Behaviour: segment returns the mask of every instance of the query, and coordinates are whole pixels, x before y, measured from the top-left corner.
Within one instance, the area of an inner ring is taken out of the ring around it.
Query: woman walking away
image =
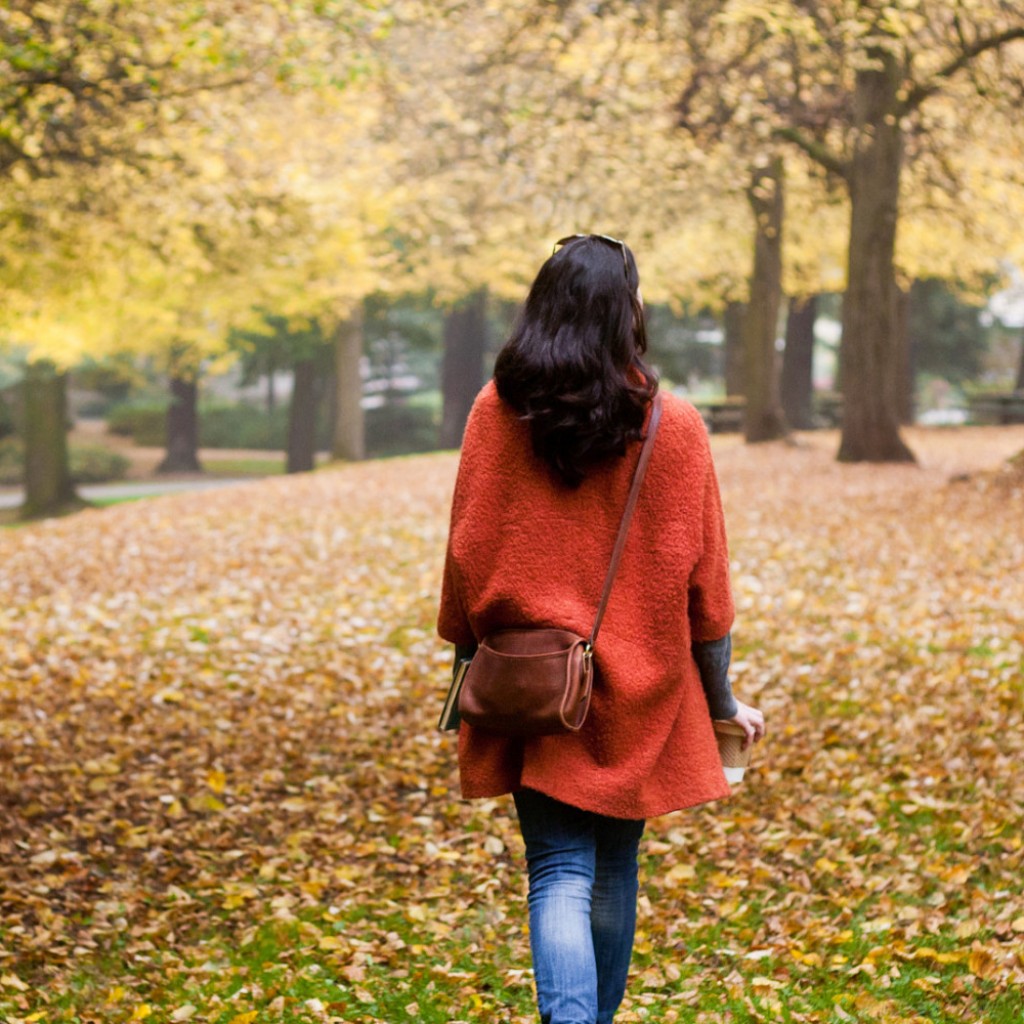
[[[660,423],[594,653],[596,672],[590,711],[579,732],[521,738],[495,734],[461,723],[458,755],[462,795],[468,799],[513,794],[526,849],[531,945],[540,1016],[545,1024],[609,1024],[624,995],[633,942],[637,900],[637,851],[645,819],[728,796],[711,720],[728,719],[744,728],[748,745],[765,734],[762,713],[735,700],[727,677],[733,616],[726,539],[718,486],[703,420],[691,405],[666,393]],[[603,235],[578,235],[560,240],[531,287],[523,312],[468,420],[455,490],[438,628],[465,658],[481,638],[497,629],[549,626],[589,635],[657,389],[656,375],[645,365],[646,335],[636,262],[625,243]]]

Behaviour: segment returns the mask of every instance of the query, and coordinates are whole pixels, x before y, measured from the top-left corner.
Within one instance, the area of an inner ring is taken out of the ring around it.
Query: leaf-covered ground
[[[450,659],[432,631],[454,456],[442,455],[383,462],[97,511],[0,534],[0,1021],[406,1022],[533,1020],[520,841],[506,800],[466,805],[457,798],[452,740],[433,731]],[[1024,693],[1024,474],[986,472],[1024,445],[1022,428],[911,433],[922,467],[837,466],[833,436],[810,436],[798,447],[714,440],[731,535],[737,601],[735,690],[767,711],[770,735],[733,800],[651,822],[643,848],[641,912],[633,976],[621,1021],[1020,1022],[1024,976]]]

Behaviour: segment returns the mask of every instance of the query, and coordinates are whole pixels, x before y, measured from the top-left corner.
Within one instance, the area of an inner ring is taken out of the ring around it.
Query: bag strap
[[[654,397],[647,431],[635,470],[606,577],[595,621],[588,643],[588,649],[593,650],[624,548],[641,486],[653,448],[653,444],[660,420],[662,409],[662,397],[659,391]]]

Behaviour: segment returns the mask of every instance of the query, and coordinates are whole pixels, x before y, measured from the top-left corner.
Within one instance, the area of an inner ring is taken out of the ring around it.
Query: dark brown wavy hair
[[[635,260],[627,246],[593,235],[571,239],[542,265],[511,335],[497,357],[494,373],[498,394],[529,423],[534,451],[546,460],[569,487],[578,487],[590,469],[611,457],[624,455],[628,442],[641,436],[646,409],[657,390],[657,374],[642,361],[647,345],[644,311],[637,293],[639,278]]]

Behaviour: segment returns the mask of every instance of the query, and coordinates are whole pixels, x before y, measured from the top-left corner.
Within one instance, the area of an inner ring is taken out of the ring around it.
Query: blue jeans
[[[513,795],[525,844],[529,878],[529,924],[538,1006],[543,1024],[610,1024],[624,994],[634,938],[638,887],[637,852],[645,821],[612,818],[576,808],[532,790],[522,790]]]

